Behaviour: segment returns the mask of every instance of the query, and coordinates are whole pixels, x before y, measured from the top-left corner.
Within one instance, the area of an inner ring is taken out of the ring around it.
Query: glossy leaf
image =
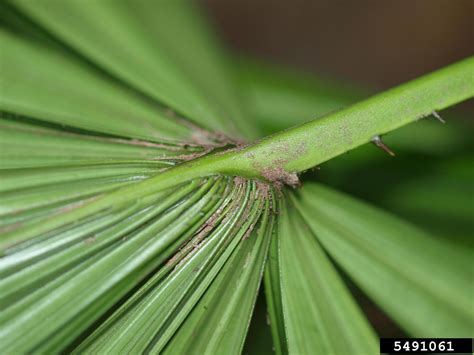
[[[418,229],[384,212],[321,185],[307,183],[300,194],[294,201],[310,228],[330,254],[353,280],[398,323],[413,335],[428,337],[472,337],[474,318],[472,306],[472,290],[469,286],[472,279],[472,248],[467,249],[461,245],[455,245],[429,235]]]
[[[170,246],[179,242],[179,238],[188,237],[185,231],[196,222],[198,227],[202,218],[199,213],[212,199],[213,195],[219,184],[210,189],[210,181],[199,189],[184,202],[161,217],[128,236],[125,230],[116,231],[122,235],[122,243],[115,244],[115,248],[110,248],[108,253],[90,267],[79,273],[75,278],[68,280],[57,288],[54,293],[36,302],[26,309],[14,315],[2,329],[0,335],[4,349],[17,352],[42,349],[49,352],[62,349],[73,340],[111,306],[136,285],[148,273],[170,255]],[[18,342],[16,337],[22,334],[18,329],[27,330],[30,335],[27,341]],[[52,317],[46,326],[43,321],[45,316]],[[180,222],[169,226],[169,223],[179,217]],[[47,343],[40,345],[43,338],[49,338]],[[2,282],[7,284],[10,280],[6,278]],[[13,273],[11,277],[16,278],[17,274]],[[25,286],[22,280],[19,284]],[[3,260],[8,263],[8,259]]]
[[[241,240],[239,247],[233,254],[207,291],[188,317],[183,325],[176,333],[164,350],[166,354],[186,353],[195,352],[209,354],[223,353],[228,354],[239,354],[242,349],[256,298],[271,235],[271,224],[267,227],[267,223],[272,223],[267,202],[258,231],[252,235],[248,235],[247,228],[241,228],[235,237]],[[151,353],[158,353],[160,349],[152,348]],[[257,223],[254,219],[250,218],[251,223]]]
[[[186,127],[177,124],[172,117],[166,117],[162,109],[143,99],[121,85],[108,78],[60,49],[35,42],[11,33],[0,28],[0,40],[4,49],[2,53],[2,65],[0,110],[48,122],[107,134],[158,141],[183,140],[191,136],[191,131]]]
[[[329,259],[304,221],[292,205],[288,204],[282,207],[278,232],[280,278],[283,312],[289,354],[305,354],[309,353],[324,354],[341,354],[346,353],[369,354],[378,354],[378,346],[375,335]]]
[[[6,119],[0,119],[0,169],[36,168],[43,167],[100,164],[142,163],[146,161],[158,167],[166,167],[170,165],[165,159],[191,152],[181,148],[140,141],[113,139],[109,138],[92,136],[84,134],[73,134],[55,129],[47,129],[43,127],[30,124],[21,123]]]
[[[142,352],[157,342],[165,343],[173,333],[172,328],[176,329],[219,271],[238,242],[233,232],[239,219],[244,211],[249,208],[250,184],[224,199],[217,209],[213,209],[206,223],[217,223],[216,227],[210,224],[205,224],[201,230],[138,291],[99,328],[77,348],[79,352],[104,352],[127,351]],[[208,229],[215,229],[206,235]]]
[[[466,293],[452,294],[466,279],[470,251],[455,243],[433,242],[419,232],[410,240],[403,235],[412,232],[384,215],[318,187],[304,186],[302,197],[291,192],[284,184],[298,185],[296,174],[369,141],[373,135],[384,133],[473,96],[472,88],[473,58],[469,58],[321,118],[246,145],[243,139],[258,138],[263,115],[283,125],[292,114],[306,120],[313,109],[322,113],[350,98],[336,88],[326,91],[326,82],[306,96],[304,84],[289,91],[271,70],[244,90],[234,85],[226,58],[195,5],[185,1],[97,1],[16,0],[0,4],[0,39],[6,48],[2,63],[0,114],[0,349],[6,353],[235,353],[241,353],[264,271],[269,315],[277,353],[377,353],[373,332],[343,282],[333,259],[397,320],[417,336],[430,320],[425,313],[439,307],[438,319],[455,334],[462,334],[470,318]],[[238,79],[247,84],[259,69],[251,69]],[[444,249],[447,255],[439,258],[441,266],[432,267],[432,261]],[[385,239],[379,229],[385,226],[395,229]],[[406,303],[407,309],[388,297],[394,294]],[[417,320],[409,320],[407,308],[420,314]],[[390,279],[390,292],[376,288]],[[437,272],[432,280],[424,280],[432,269]],[[427,334],[441,334],[429,324]],[[322,99],[316,105],[311,102],[315,95]],[[435,132],[428,147],[438,140]],[[444,288],[437,281],[447,281]]]
[[[264,278],[265,296],[266,296],[268,311],[268,319],[270,324],[275,352],[278,354],[284,354],[288,352],[285,326],[283,316],[282,296],[281,292],[279,256],[278,223],[275,223],[272,239],[269,250]]]
[[[64,2],[45,0],[34,2],[17,0],[13,3],[63,41],[107,71],[162,104],[193,120],[206,128],[233,134],[246,134],[252,138],[253,131],[246,121],[236,100],[236,96],[228,80],[223,59],[205,24],[197,14],[193,5],[185,1],[167,2],[157,2],[141,1],[137,3],[119,2],[109,0],[89,3],[85,7],[80,0]],[[184,48],[181,43],[187,44]]]

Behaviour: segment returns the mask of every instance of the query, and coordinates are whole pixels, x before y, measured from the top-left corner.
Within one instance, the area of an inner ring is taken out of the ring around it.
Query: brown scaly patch
[[[186,242],[179,250],[165,265],[169,266],[177,264],[180,265],[182,260],[193,254],[199,248],[202,243],[204,238],[215,228],[216,224],[222,213],[226,205],[222,205],[206,220],[196,233],[194,237],[190,242]]]
[[[300,182],[297,174],[286,170],[285,165],[290,161],[300,155],[305,154],[307,148],[305,143],[301,143],[295,146],[289,147],[288,143],[282,143],[278,144],[274,144],[267,156],[277,156],[281,154],[287,158],[282,158],[272,159],[269,164],[268,162],[263,163],[257,160],[255,156],[252,152],[247,152],[245,155],[253,161],[252,166],[257,169],[262,177],[269,182],[274,185],[277,190],[281,191],[282,187],[285,185],[295,188],[300,187]]]
[[[215,150],[223,148],[228,148],[221,152],[217,152],[216,155],[224,154],[233,151],[237,151],[242,149],[248,145],[242,138],[233,138],[222,132],[216,131],[208,131],[186,120],[181,119],[182,123],[192,128],[193,133],[189,142],[181,143],[184,148],[190,147],[195,149],[199,148],[202,150],[173,156],[168,156],[156,157],[156,160],[162,160],[183,162],[193,160],[199,158],[212,152]]]
[[[265,200],[270,198],[271,188],[271,187],[269,184],[262,181],[256,181],[255,184],[256,184],[257,192],[256,198],[262,198]]]
[[[254,161],[252,165],[259,171],[261,176],[267,181],[275,187],[277,191],[281,192],[282,188],[286,185],[296,188],[300,186],[300,182],[297,174],[289,172],[284,169],[284,165],[289,161],[282,159],[276,159],[271,162],[271,166],[263,166],[263,164],[258,161]]]
[[[241,138],[233,138],[220,131],[210,131],[204,128],[183,116],[168,106],[162,111],[165,115],[177,122],[181,125],[189,128],[192,133],[189,141],[181,143],[181,146],[188,147],[197,147],[202,148],[205,150],[212,150],[216,148],[221,148],[229,145],[238,146],[245,144],[244,140]],[[196,159],[193,157],[185,160]]]
[[[239,146],[245,144],[244,138],[233,138],[220,131],[209,131],[203,128],[188,120],[178,116],[174,113],[174,119],[178,121],[181,124],[189,128],[193,132],[190,138],[190,145],[198,146],[206,148],[213,147],[211,148],[224,147],[230,145]]]
[[[209,234],[217,225],[219,221],[224,224],[231,218],[234,210],[238,208],[240,202],[241,196],[238,195],[230,204],[222,204],[200,227],[195,233],[194,237],[189,241],[184,243],[179,249],[173,257],[166,262],[166,266],[178,266],[182,265],[184,261],[190,258],[206,241],[205,239]],[[225,215],[223,214],[228,207],[229,209]]]
[[[157,157],[152,160],[167,161],[188,161],[196,159],[205,155],[211,152],[214,148],[215,147],[208,147],[203,150],[198,152],[197,152],[185,154],[170,156]]]
[[[247,230],[241,239],[246,240],[250,237],[251,234],[254,230],[256,225],[260,218],[261,214],[259,214],[255,219],[249,226]],[[262,205],[262,203],[259,204]],[[246,219],[248,219],[247,217]]]
[[[296,173],[292,173],[288,172],[281,166],[276,165],[276,167],[265,167],[260,169],[261,175],[267,180],[273,183],[278,190],[282,189],[284,185],[287,185],[296,188],[301,185],[300,181]]]
[[[246,183],[247,183],[247,180],[244,178],[239,176],[235,176],[233,179],[234,184],[237,188]]]

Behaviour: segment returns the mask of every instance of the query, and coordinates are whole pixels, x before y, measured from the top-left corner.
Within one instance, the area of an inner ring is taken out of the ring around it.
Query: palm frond
[[[372,298],[409,332],[426,337],[457,336],[471,337],[472,333],[474,315],[471,305],[471,295],[469,290],[462,292],[472,276],[470,269],[472,250],[455,245],[435,236],[431,236],[392,216],[320,185],[308,184],[303,189],[299,199],[293,199],[308,225],[330,254],[359,285]]]
[[[367,354],[377,353],[378,344],[374,333],[332,264],[320,245],[299,215],[294,206],[289,204],[282,208],[278,232],[279,254],[279,268],[282,305],[289,353],[304,354],[312,352],[338,354],[351,349],[354,353]]]
[[[297,174],[369,141],[374,135],[384,133],[473,96],[473,58],[463,61],[326,116],[252,143],[245,142],[287,125],[289,116],[296,115],[306,120],[308,112],[324,113],[352,98],[333,87],[317,106],[310,103],[326,89],[286,91],[271,70],[252,83],[259,76],[240,71],[239,85],[226,56],[196,6],[188,2],[95,1],[16,0],[1,4],[0,38],[2,42],[0,120],[0,349],[7,353],[241,353],[263,277],[276,353],[299,352],[342,353],[349,350],[369,354],[378,354],[373,330],[350,294],[334,262],[411,334],[433,336],[470,336],[474,317],[469,307],[470,292],[463,287],[472,275],[468,264],[471,250],[429,235],[397,219],[321,185],[307,184],[296,194],[287,185],[299,185]],[[274,126],[267,119],[276,112],[280,115]],[[275,107],[275,97],[284,98]],[[239,89],[248,85],[245,95]]]

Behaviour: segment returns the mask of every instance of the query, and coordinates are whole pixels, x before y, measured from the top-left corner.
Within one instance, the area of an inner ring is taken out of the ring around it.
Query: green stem
[[[336,112],[301,125],[275,134],[239,151],[231,151],[211,155],[182,164],[156,177],[128,188],[143,191],[151,191],[199,177],[215,174],[223,174],[240,176],[251,178],[268,179],[266,169],[291,173],[301,172],[368,142],[376,135],[381,135],[440,110],[470,98],[474,96],[474,56],[394,88]]]
[[[275,134],[238,153],[230,154],[227,161],[219,164],[218,172],[253,177],[261,177],[262,167],[282,167],[288,172],[302,172],[368,142],[376,135],[383,135],[404,125],[430,115],[435,111],[443,109],[470,98],[474,97],[474,56],[371,97],[356,104],[299,126]]]
[[[119,206],[187,181],[205,176],[219,174],[233,175],[268,180],[284,180],[284,174],[301,172],[370,141],[374,136],[383,134],[416,120],[429,115],[436,110],[440,110],[470,98],[474,96],[474,56],[409,82],[326,116],[268,137],[242,150],[209,155],[174,167],[157,176],[123,188],[89,203],[78,209],[51,218],[21,230],[24,239],[75,221],[103,210]],[[6,240],[15,238],[18,231],[3,235]]]

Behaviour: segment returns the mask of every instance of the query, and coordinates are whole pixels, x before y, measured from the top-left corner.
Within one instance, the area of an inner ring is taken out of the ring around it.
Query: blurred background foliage
[[[217,27],[224,43],[239,56],[235,64],[235,75],[242,88],[243,97],[260,123],[262,132],[269,134],[351,104],[370,95],[468,56],[474,53],[473,0],[418,0],[409,2],[390,0],[380,2],[369,0],[353,1],[293,1],[290,7],[285,0],[237,1],[202,0],[203,7]],[[397,155],[393,158],[369,144],[328,162],[304,176],[304,180],[317,180],[364,199],[398,215],[442,238],[473,248],[474,212],[474,143],[472,139],[474,124],[474,99],[441,113],[447,124],[442,124],[432,116],[387,135],[383,140]],[[265,353],[270,351],[272,344],[266,320],[264,298],[260,295],[245,349],[247,353]],[[402,331],[346,278],[352,291],[380,336],[404,335]]]

